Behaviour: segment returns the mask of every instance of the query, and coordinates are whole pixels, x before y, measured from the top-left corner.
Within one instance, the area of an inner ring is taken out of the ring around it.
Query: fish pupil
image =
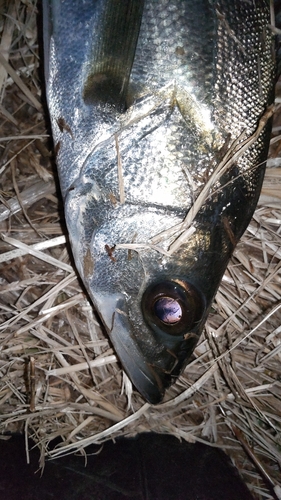
[[[178,323],[182,317],[182,309],[178,301],[173,298],[169,297],[161,297],[155,302],[154,306],[154,310],[157,317],[163,322],[170,325]]]

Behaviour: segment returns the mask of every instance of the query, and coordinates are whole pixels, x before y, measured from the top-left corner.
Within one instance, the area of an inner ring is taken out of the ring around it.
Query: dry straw
[[[143,431],[169,433],[191,442],[198,441],[222,448],[230,455],[256,497],[260,499],[272,498],[272,486],[278,492],[281,458],[281,244],[281,162],[280,143],[281,119],[280,104],[276,105],[272,142],[262,195],[250,225],[237,247],[220,286],[205,330],[192,361],[177,382],[167,392],[164,403],[156,407],[148,405],[134,389],[121,368],[74,270],[69,248],[54,164],[46,108],[41,105],[43,90],[41,75],[42,63],[38,55],[36,0],[0,1],[0,131],[0,164],[1,180],[0,203],[0,268],[0,437],[19,430],[32,437],[41,451],[41,465],[45,458],[59,456],[80,450],[84,454],[89,443],[99,443],[121,435],[130,436]],[[62,437],[62,444],[50,452],[49,441],[58,436]],[[280,102],[280,88],[277,84],[277,96]]]

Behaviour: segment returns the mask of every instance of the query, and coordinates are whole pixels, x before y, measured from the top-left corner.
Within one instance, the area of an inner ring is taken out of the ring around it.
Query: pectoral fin
[[[119,111],[123,111],[126,107],[126,98],[131,70],[134,58],[141,23],[144,0],[108,0],[104,2],[103,11],[97,28],[98,32],[95,33],[91,56],[91,67],[83,89],[83,95],[85,103],[95,103],[100,102],[114,105]]]

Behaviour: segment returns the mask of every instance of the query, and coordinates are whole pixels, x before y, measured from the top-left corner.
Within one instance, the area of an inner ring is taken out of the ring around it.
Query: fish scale
[[[187,364],[202,331],[215,294],[233,249],[247,226],[257,203],[263,178],[271,125],[269,108],[274,97],[275,65],[268,1],[242,1],[147,0],[143,2],[132,0],[85,0],[82,4],[69,0],[54,2],[44,0],[46,87],[67,225],[76,266],[122,364],[137,389],[150,403],[158,403],[164,397],[165,391]]]
[[[131,81],[135,83],[136,87],[140,86],[157,89],[174,80],[180,85],[190,89],[198,98],[204,99],[211,89],[211,83],[213,76],[213,54],[209,42],[215,30],[214,9],[207,1],[201,1],[195,3],[189,2],[181,2],[172,0],[171,2],[161,2],[149,1],[145,2],[142,23],[135,58],[131,74]],[[199,77],[201,80],[200,85],[196,85]]]

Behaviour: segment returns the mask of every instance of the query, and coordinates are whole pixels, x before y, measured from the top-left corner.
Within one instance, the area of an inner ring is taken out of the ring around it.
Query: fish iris
[[[176,299],[169,297],[162,297],[156,301],[154,305],[154,310],[157,317],[162,321],[167,324],[173,324],[177,323],[181,320],[182,314],[182,310],[180,305]]]

